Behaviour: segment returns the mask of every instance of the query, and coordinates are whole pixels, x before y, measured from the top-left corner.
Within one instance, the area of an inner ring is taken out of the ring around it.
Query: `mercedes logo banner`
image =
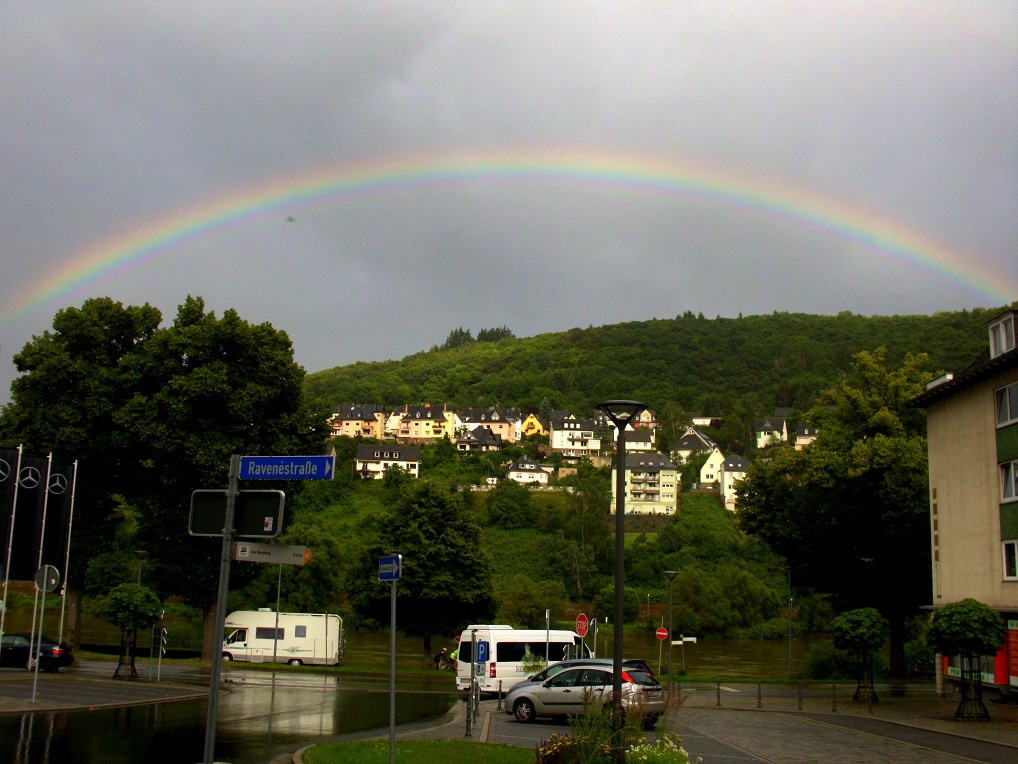
[[[0,448],[0,529],[2,536],[2,554],[6,552],[8,538],[12,538],[9,577],[13,580],[32,580],[39,566],[39,546],[41,537],[43,546],[42,565],[49,564],[63,571],[71,511],[71,488],[74,476],[74,462],[54,459],[50,466],[48,457],[22,454],[18,470],[18,449]],[[14,517],[13,537],[9,537],[12,513]],[[15,481],[17,481],[17,508],[14,507]],[[44,505],[46,509],[44,528],[43,523]]]

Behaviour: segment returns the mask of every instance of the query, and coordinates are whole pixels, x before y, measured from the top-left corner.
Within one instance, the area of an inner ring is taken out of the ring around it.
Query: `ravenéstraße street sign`
[[[241,456],[240,479],[295,480],[333,479],[335,455],[319,455],[315,456]]]

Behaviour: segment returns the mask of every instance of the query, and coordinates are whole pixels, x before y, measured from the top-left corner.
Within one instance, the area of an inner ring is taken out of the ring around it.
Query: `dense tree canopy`
[[[220,318],[206,311],[202,299],[187,297],[171,327],[160,328],[161,314],[150,306],[125,306],[104,297],[56,313],[52,331],[34,337],[14,359],[22,375],[12,384],[12,399],[0,415],[0,440],[39,452],[51,451],[79,461],[70,586],[80,591],[89,561],[120,552],[126,544],[148,551],[146,583],[163,593],[183,594],[194,604],[208,605],[214,597],[218,575],[218,541],[187,537],[190,494],[194,489],[226,487],[231,454],[284,454],[321,453],[325,442],[325,412],[304,404],[303,371],[295,362],[288,336],[267,324],[251,325],[230,309]],[[124,527],[132,528],[130,541],[122,539]]]
[[[983,309],[932,315],[864,316],[849,313],[827,316],[788,313],[730,318],[707,318],[690,313],[671,319],[631,322],[487,342],[470,341],[469,329],[450,332],[451,346],[409,356],[398,361],[364,362],[310,374],[306,382],[309,395],[330,405],[357,401],[396,405],[407,403],[446,402],[454,406],[513,406],[533,410],[570,409],[580,415],[592,413],[597,402],[621,396],[641,400],[663,414],[668,404],[679,404],[684,411],[723,417],[729,431],[714,439],[724,446],[741,443],[743,452],[751,446],[753,418],[772,415],[776,406],[811,407],[819,391],[836,384],[856,351],[886,345],[888,361],[897,364],[910,352],[926,351],[935,370],[963,369],[982,349],[984,322],[999,310]],[[662,420],[674,427],[674,417],[667,415]]]
[[[902,672],[905,618],[930,600],[930,565],[927,470],[924,413],[906,404],[923,390],[931,375],[924,371],[926,356],[907,356],[899,369],[887,369],[884,350],[856,354],[852,371],[838,387],[824,392],[807,417],[818,427],[818,440],[798,452],[789,446],[776,449],[751,467],[739,490],[739,517],[744,528],[764,539],[787,558],[797,573],[822,591],[834,593],[843,607],[876,606],[890,622],[892,643],[891,664],[893,672]]]
[[[406,635],[424,638],[427,651],[433,634],[453,635],[467,623],[488,623],[495,613],[491,563],[480,542],[481,530],[475,518],[464,506],[461,496],[430,480],[420,479],[402,484],[391,507],[375,518],[371,529],[364,528],[366,540],[347,582],[348,596],[361,617],[370,622],[383,625],[389,621],[390,585],[377,581],[378,559],[386,554],[402,554],[403,576],[397,586],[397,628]]]

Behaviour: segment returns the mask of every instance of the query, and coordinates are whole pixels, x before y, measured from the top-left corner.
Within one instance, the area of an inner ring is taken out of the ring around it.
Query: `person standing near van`
[[[434,657],[435,670],[441,670],[441,663],[445,660],[447,649],[443,647]]]

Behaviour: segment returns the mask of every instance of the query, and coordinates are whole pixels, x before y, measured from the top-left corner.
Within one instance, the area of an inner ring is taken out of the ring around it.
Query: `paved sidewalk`
[[[823,688],[826,698],[814,684],[800,701],[796,685],[760,685],[758,697],[756,685],[721,686],[721,707],[717,706],[717,685],[683,687],[681,704],[647,736],[651,738],[663,731],[680,735],[687,751],[707,764],[737,764],[741,762],[872,762],[943,764],[971,761],[1008,764],[1018,761],[1018,706],[990,704],[991,722],[954,722],[953,715],[958,701],[938,698],[914,689],[909,697],[891,697],[888,690],[875,705],[852,703],[849,685]],[[466,705],[460,702],[438,725],[398,734],[401,739],[456,738],[534,748],[553,734],[568,734],[569,726],[548,720],[524,725],[500,709],[497,700],[484,700],[469,739],[466,735]]]

